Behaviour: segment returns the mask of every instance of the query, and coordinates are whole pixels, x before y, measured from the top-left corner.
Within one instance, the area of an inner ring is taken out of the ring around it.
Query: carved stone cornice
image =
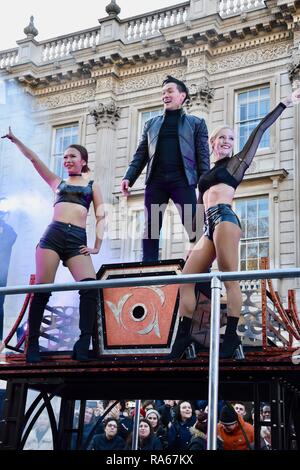
[[[235,52],[252,48],[262,47],[263,45],[279,42],[291,38],[291,34],[287,31],[282,31],[284,32],[280,32],[251,39],[241,41],[233,44],[220,46],[210,51],[212,56],[220,55],[224,55],[233,52]]]
[[[119,76],[119,71],[117,66],[106,66],[108,67],[103,67],[96,69],[94,69],[91,73],[91,77],[94,78],[103,77],[113,75]]]
[[[200,23],[192,23],[188,32],[180,30],[173,34],[165,34],[168,44],[173,47],[184,48],[200,47],[206,45],[214,49],[221,47],[236,46],[242,41],[250,41],[254,39],[263,41],[266,36],[272,37],[284,33],[289,35],[293,29],[297,27],[298,20],[289,13],[289,18],[280,13],[276,15],[268,13],[254,19],[244,21],[239,17],[223,19],[221,23],[218,21],[213,22],[209,25],[207,24],[203,27]]]
[[[120,72],[120,77],[132,76],[136,75],[140,75],[144,73],[147,73],[173,67],[186,65],[186,59],[181,57],[179,58],[175,58],[167,59],[167,58],[163,61],[151,63],[152,64],[147,64],[140,66],[128,69],[122,69]]]
[[[247,67],[290,57],[293,52],[293,62],[290,67],[290,77],[292,81],[299,78],[299,68],[300,54],[298,57],[298,48],[290,41],[275,42],[267,43],[258,48],[251,43],[243,50],[235,49],[223,56],[216,56],[217,49],[212,56],[210,50],[196,47],[183,51],[186,57],[176,58],[171,58],[157,62],[129,68],[119,68],[113,65],[93,70],[91,78],[65,79],[65,72],[61,73],[63,77],[57,77],[56,83],[47,81],[46,77],[37,79],[35,75],[25,74],[19,79],[33,96],[43,96],[69,90],[94,86],[97,94],[107,90],[119,94],[157,87],[163,80],[167,74],[175,75],[177,78],[185,80],[187,75],[202,72],[207,73],[211,76],[225,72],[241,69],[241,73]],[[38,86],[33,87],[32,82],[38,80]]]
[[[94,122],[97,129],[98,130],[102,128],[115,128],[116,123],[120,117],[120,108],[118,107],[113,99],[103,102],[99,101],[90,106],[89,110],[89,114],[94,118]]]
[[[95,98],[95,88],[83,88],[83,89],[72,91],[73,92],[55,94],[38,97],[34,102],[33,106],[35,111],[41,111],[55,108],[64,107],[76,104],[85,103]]]
[[[172,75],[181,80],[185,80],[185,73],[186,71],[184,67],[174,67],[172,68],[168,68],[164,71],[153,73],[144,74],[140,76],[132,77],[124,77],[118,84],[118,93],[127,93],[142,90],[146,91],[152,88],[155,88],[162,85],[163,80],[165,79],[167,74]]]
[[[40,96],[47,95],[53,93],[61,92],[67,90],[75,89],[84,87],[88,87],[95,84],[97,80],[91,79],[84,79],[86,80],[81,80],[73,81],[56,85],[52,86],[48,86],[44,88],[36,89],[30,89],[30,94],[34,96]],[[19,81],[20,81],[26,84],[26,82],[19,79]]]
[[[287,31],[279,32],[273,34],[256,37],[252,39],[246,39],[230,44],[223,45],[211,47],[207,44],[197,45],[182,50],[182,56],[185,57],[197,56],[200,54],[207,52],[211,57],[222,55],[226,55],[230,53],[242,51],[248,49],[255,48],[269,44],[282,41],[291,38],[291,33]]]
[[[56,59],[51,63],[35,65],[31,64],[24,69],[24,64],[14,65],[11,70],[24,84],[29,86],[33,89],[48,89],[51,85],[55,87],[61,84],[71,84],[62,89],[73,86],[73,82],[95,78],[113,74],[117,77],[133,76],[160,70],[166,68],[184,65],[192,58],[204,55],[208,58],[226,57],[230,54],[242,52],[248,50],[256,50],[273,44],[291,41],[296,29],[280,30],[271,29],[267,34],[265,30],[254,36],[248,35],[244,37],[234,36],[230,42],[219,39],[222,35],[218,34],[218,40],[214,44],[202,41],[202,34],[195,32],[195,43],[176,41],[176,44],[166,47],[162,36],[158,47],[151,46],[151,39],[147,40],[147,44],[145,47],[140,43],[116,46],[113,52],[103,51],[103,57],[101,53],[101,48],[96,49],[92,55],[83,56],[85,50],[76,51],[76,64],[69,59],[65,61]]]
[[[108,91],[111,93],[109,94],[115,94],[117,91],[117,82],[116,78],[112,75],[108,76],[103,76],[97,79],[96,84],[96,95],[100,93],[102,93]]]
[[[212,61],[208,61],[207,68],[210,75],[222,72],[231,71],[235,69],[239,69],[250,66],[268,62],[277,59],[281,59],[291,56],[292,44],[284,42],[285,43],[274,44],[267,46],[246,51],[242,54],[238,53],[231,54],[223,57],[216,58]]]
[[[190,56],[187,61],[187,73],[194,73],[194,72],[198,73],[207,69],[207,61],[205,55],[206,54],[198,54],[200,55]]]
[[[47,75],[44,76],[40,75],[36,70],[22,74],[21,73],[17,80],[24,85],[28,86],[33,90],[37,92],[36,94],[42,94],[54,91],[54,92],[67,89],[80,87],[81,86],[85,86],[95,82],[96,81],[92,79],[85,74],[85,76],[80,72],[75,72],[71,70],[59,71],[53,69],[51,73],[47,72]]]
[[[182,57],[178,58],[174,58],[168,59],[158,62],[154,62],[152,63],[124,68],[120,68],[116,66],[112,66],[93,70],[90,76],[94,78],[102,77],[110,75],[114,75],[118,77],[123,77],[139,75],[146,73],[152,72],[156,70],[159,70],[171,67],[184,65],[186,63],[186,59]]]
[[[200,45],[183,49],[182,52],[182,56],[185,57],[198,56],[198,55],[210,50],[210,48],[208,44],[202,44],[204,45]]]

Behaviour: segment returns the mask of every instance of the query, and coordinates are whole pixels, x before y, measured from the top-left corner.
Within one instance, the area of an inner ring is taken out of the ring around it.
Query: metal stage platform
[[[174,396],[178,399],[207,399],[209,366],[207,353],[201,353],[196,360],[183,360],[171,362],[162,358],[123,360],[97,360],[86,363],[79,363],[64,355],[52,354],[45,354],[44,361],[36,365],[27,364],[21,354],[7,356],[5,362],[0,363],[0,379],[8,381],[5,404],[0,449],[9,449],[14,450],[23,448],[24,441],[23,435],[26,423],[36,420],[42,408],[46,408],[51,422],[51,399],[56,396],[61,397],[60,415],[58,425],[52,419],[53,444],[55,450],[70,449],[74,408],[75,403],[78,399],[84,407],[87,400],[112,399],[120,400],[127,397],[143,399],[155,398],[166,399]],[[300,365],[293,364],[289,355],[267,355],[262,352],[246,352],[246,361],[221,360],[219,371],[219,399],[242,402],[253,401],[255,414],[259,423],[260,403],[265,402],[271,403],[272,449],[290,449],[290,429],[293,428],[298,450],[300,446]],[[26,411],[26,399],[29,388],[40,393],[31,409]],[[256,448],[259,449],[259,433],[256,432]]]
[[[300,269],[268,271],[268,259],[261,261],[264,271],[245,273],[211,273],[199,275],[179,276],[179,267],[164,261],[160,265],[163,276],[151,276],[151,269],[156,270],[157,266],[138,267],[140,278],[128,271],[133,266],[123,265],[106,267],[105,280],[95,282],[102,298],[93,344],[94,359],[88,362],[79,362],[71,359],[71,349],[75,339],[70,334],[74,313],[70,315],[61,307],[49,307],[45,316],[41,335],[43,339],[42,362],[35,364],[25,363],[26,333],[18,337],[18,330],[23,320],[33,292],[41,290],[73,290],[84,284],[27,286],[7,288],[8,294],[27,293],[23,307],[10,333],[4,341],[6,352],[1,354],[0,379],[7,381],[3,418],[0,428],[0,449],[22,450],[30,431],[43,410],[47,410],[52,431],[54,451],[71,449],[72,435],[78,436],[76,449],[84,449],[87,445],[82,441],[84,412],[87,400],[170,399],[209,400],[209,415],[217,419],[217,400],[253,402],[255,429],[255,448],[260,449],[260,426],[267,425],[260,420],[261,403],[270,403],[271,417],[272,450],[291,449],[291,432],[294,444],[300,450],[300,351],[295,345],[300,341],[300,322],[296,304],[295,290],[288,290],[286,306],[274,288],[271,278],[300,277]],[[192,333],[199,350],[194,359],[170,361],[167,357],[176,328],[177,291],[170,287],[186,282],[212,281],[212,303],[207,296],[203,301],[200,288]],[[218,360],[219,334],[222,315],[221,279],[251,279],[242,283],[243,309],[238,331],[242,339],[246,357],[245,361],[229,360]],[[75,404],[80,402],[80,417],[78,428],[73,428]],[[61,399],[58,419],[54,414],[51,402],[55,396]],[[27,401],[28,390],[34,390],[37,396],[29,407]],[[151,296],[151,305],[157,305],[153,316],[145,301]],[[111,331],[118,332],[117,336],[110,336]],[[130,307],[126,307],[126,299],[130,300]],[[149,315],[148,324],[142,323]],[[126,315],[129,311],[131,315],[128,321]],[[137,325],[134,335],[132,326]],[[208,343],[212,345],[211,351],[207,347]],[[128,309],[119,309],[120,304]],[[32,276],[30,284],[35,284]]]
[[[171,361],[163,358],[139,358],[135,356],[131,359],[114,359],[94,360],[87,362],[78,362],[65,355],[44,353],[44,361],[35,365],[26,363],[22,354],[7,355],[5,360],[0,363],[0,379],[15,382],[23,383],[36,390],[52,393],[59,387],[58,396],[70,399],[96,399],[100,397],[104,399],[116,398],[121,400],[125,397],[136,397],[146,399],[150,397],[165,398],[172,396],[195,399],[202,397],[207,398],[209,365],[208,360],[208,353],[200,353],[196,359],[188,360]],[[293,364],[290,353],[268,355],[263,352],[247,352],[245,361],[229,360],[220,360],[219,371],[220,380],[219,387],[219,394],[223,399],[232,400],[253,401],[255,387],[259,387],[264,393],[260,401],[269,401],[268,383],[278,383],[300,395],[300,364]]]

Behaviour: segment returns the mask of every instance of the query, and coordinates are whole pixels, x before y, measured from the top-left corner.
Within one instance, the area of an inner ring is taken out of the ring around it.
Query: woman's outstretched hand
[[[9,125],[9,129],[8,133],[0,137],[2,138],[6,138],[10,140],[11,142],[15,143],[17,139],[15,135],[12,133],[11,128]]]

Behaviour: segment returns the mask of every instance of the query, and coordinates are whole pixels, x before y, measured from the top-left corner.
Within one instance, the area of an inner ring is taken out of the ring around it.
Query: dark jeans
[[[183,177],[179,179],[172,179],[165,175],[159,177],[153,178],[149,184],[145,187],[145,227],[143,241],[143,261],[157,261],[159,256],[159,237],[162,225],[164,212],[170,199],[175,203],[179,211],[182,223],[186,230],[190,239],[194,239],[193,226],[192,222],[196,212],[196,195],[194,186],[189,186]]]

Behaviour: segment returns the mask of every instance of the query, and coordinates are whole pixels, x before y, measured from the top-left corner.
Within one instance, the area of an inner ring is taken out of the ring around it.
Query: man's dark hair
[[[185,100],[184,98],[183,104],[186,100],[190,100],[189,90],[183,81],[179,80],[174,77],[170,75],[167,75],[167,78],[163,81],[162,86],[163,86],[169,83],[174,83],[178,86],[177,87],[180,92],[184,92],[186,95]]]

